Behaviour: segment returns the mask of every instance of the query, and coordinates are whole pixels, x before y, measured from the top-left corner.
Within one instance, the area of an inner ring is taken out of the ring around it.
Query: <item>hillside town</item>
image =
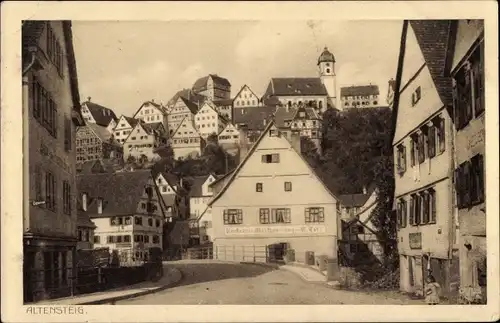
[[[220,295],[204,293],[216,285],[245,293],[246,283],[199,277],[212,269],[228,279],[267,279],[265,289],[282,288],[269,283],[283,280],[283,292],[276,292],[276,302],[347,304],[349,297],[362,303],[413,304],[486,304],[486,243],[484,29],[483,20],[415,20],[403,21],[398,58],[393,76],[387,79],[387,93],[380,92],[381,84],[364,83],[338,86],[335,53],[326,43],[317,54],[317,61],[299,63],[315,66],[317,73],[308,77],[270,77],[261,94],[247,84],[234,89],[229,78],[214,72],[192,80],[192,86],[155,98],[144,98],[133,114],[123,114],[119,107],[106,106],[90,96],[82,98],[79,87],[71,21],[24,21],[22,27],[23,109],[28,115],[29,137],[24,151],[30,160],[26,166],[24,220],[24,303],[83,297],[119,287],[162,281],[170,277],[173,269],[180,271],[184,280],[200,279],[189,284],[210,284],[198,293],[207,305]],[[173,288],[170,296],[157,293],[130,299],[123,304],[183,304],[182,287]],[[320,291],[291,282],[284,270],[298,274],[302,279],[330,287]],[[291,300],[292,288],[304,288],[304,295]],[[241,299],[242,304],[257,304],[259,299]],[[383,294],[369,294],[380,289]]]

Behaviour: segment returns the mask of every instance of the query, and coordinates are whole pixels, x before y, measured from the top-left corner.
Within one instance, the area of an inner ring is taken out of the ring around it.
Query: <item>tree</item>
[[[207,144],[202,153],[201,159],[203,160],[209,172],[217,174],[224,174],[228,172],[236,167],[236,159],[225,151],[220,145],[209,140]]]

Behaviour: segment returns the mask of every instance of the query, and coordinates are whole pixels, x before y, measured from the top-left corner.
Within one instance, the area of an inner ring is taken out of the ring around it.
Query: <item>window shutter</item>
[[[463,172],[463,180],[462,184],[463,196],[463,205],[464,207],[468,207],[470,205],[471,201],[470,190],[471,192],[471,179],[470,162],[466,162],[464,165]]]
[[[407,220],[408,208],[407,202],[406,200],[402,200],[402,227],[406,227],[407,225]]]
[[[403,171],[406,171],[407,160],[406,155],[406,148],[404,145],[402,148],[402,165]]]
[[[415,141],[412,137],[411,142],[411,151],[410,155],[411,159],[411,166],[415,166],[415,153],[416,149],[415,145]]]
[[[266,163],[267,160],[266,155],[262,155],[261,158],[262,163]]]
[[[435,126],[431,126],[428,130],[428,154],[430,158],[434,157],[436,154],[436,130]]]
[[[458,88],[456,82],[456,80],[453,80],[452,97],[453,99],[454,115],[453,117],[455,121],[455,125],[458,129],[460,127],[461,121],[460,114],[459,109],[460,111],[459,99]]]
[[[409,221],[410,225],[415,225],[415,196],[411,196],[410,201],[410,212]]]
[[[482,155],[478,155],[477,168],[477,172],[476,174],[478,182],[478,190],[479,202],[484,202],[485,198],[484,175],[484,160],[483,162],[484,156]]]
[[[397,203],[397,221],[398,227],[402,228],[402,202],[400,201],[398,202]]]

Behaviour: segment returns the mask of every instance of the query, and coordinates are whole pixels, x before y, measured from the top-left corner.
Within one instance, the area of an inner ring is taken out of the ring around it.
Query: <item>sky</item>
[[[272,77],[318,77],[317,59],[326,45],[336,58],[337,94],[341,86],[373,84],[379,85],[381,95],[385,98],[388,80],[395,77],[401,31],[402,21],[345,21],[331,20],[323,21],[291,20],[273,21],[268,20],[256,21],[198,21],[140,21],[120,22],[73,21],[73,34],[81,97],[83,101],[91,96],[91,101],[113,109],[119,117],[122,113],[131,117],[144,101],[153,99],[157,102],[165,103],[179,90],[192,87],[196,79],[211,73],[227,78],[232,85],[231,93],[233,97],[245,83],[258,95],[262,95]]]

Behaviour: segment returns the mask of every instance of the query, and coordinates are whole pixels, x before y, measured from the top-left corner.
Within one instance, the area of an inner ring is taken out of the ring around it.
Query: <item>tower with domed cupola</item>
[[[321,81],[326,89],[328,94],[328,98],[327,102],[333,107],[337,106],[336,105],[336,85],[335,62],[335,58],[333,54],[325,47],[318,59],[319,74]]]

